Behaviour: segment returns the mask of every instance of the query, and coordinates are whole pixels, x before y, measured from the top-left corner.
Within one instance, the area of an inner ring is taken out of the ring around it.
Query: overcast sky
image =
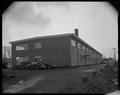
[[[10,6],[8,10],[5,11],[2,17],[2,37],[3,45],[10,45],[9,42],[12,41],[27,38],[39,36],[51,35],[67,33],[74,33],[74,28],[79,28],[79,37],[103,54],[103,56],[108,57],[113,57],[113,49],[111,49],[115,47],[118,51],[118,14],[116,10],[106,2],[15,2]]]

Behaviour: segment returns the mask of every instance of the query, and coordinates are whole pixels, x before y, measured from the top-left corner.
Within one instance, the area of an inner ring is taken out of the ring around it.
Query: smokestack
[[[76,34],[79,38],[78,28],[75,28],[75,36]]]

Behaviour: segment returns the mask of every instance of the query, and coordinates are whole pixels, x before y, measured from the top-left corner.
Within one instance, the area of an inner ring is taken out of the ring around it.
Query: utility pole
[[[116,54],[115,49],[117,48],[113,48],[114,52],[114,58],[116,61]]]

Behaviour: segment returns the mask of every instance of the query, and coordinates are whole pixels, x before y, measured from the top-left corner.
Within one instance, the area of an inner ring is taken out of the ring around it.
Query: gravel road
[[[85,82],[83,86],[82,77],[90,76],[91,72],[92,72],[98,68],[102,67],[102,65],[97,65],[99,66],[93,65],[93,66],[77,67],[64,68],[52,69],[44,70],[40,70],[34,71],[36,70],[20,71],[14,71],[14,73],[19,74],[21,74],[25,76],[25,75],[30,77],[30,79],[26,81],[21,82],[23,83],[18,83],[10,86],[9,88],[4,91],[4,92],[9,93],[85,93],[87,89],[86,89],[85,85],[87,84]]]

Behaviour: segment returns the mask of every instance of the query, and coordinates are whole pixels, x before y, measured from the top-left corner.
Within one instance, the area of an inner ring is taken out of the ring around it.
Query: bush
[[[100,73],[95,74],[94,72],[90,78],[90,84],[88,85],[89,91],[90,92],[96,93],[94,92],[98,93],[99,92],[108,93],[115,90],[116,89],[117,91],[117,86],[113,83],[115,82],[113,81],[118,79],[118,72],[113,70],[113,69],[117,68],[117,66],[107,65],[103,68],[105,69],[100,72],[102,73]]]
[[[20,64],[15,66],[15,69],[24,70],[22,69],[27,69],[29,63],[30,64],[29,62],[28,62],[21,62]]]

